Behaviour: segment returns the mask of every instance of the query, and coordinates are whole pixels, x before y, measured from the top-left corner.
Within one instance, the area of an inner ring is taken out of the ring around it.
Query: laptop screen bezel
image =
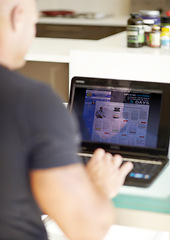
[[[96,86],[100,86],[104,88],[113,87],[122,88],[141,89],[145,90],[152,89],[156,91],[162,91],[162,101],[160,123],[158,134],[158,139],[164,138],[164,146],[160,148],[161,147],[153,148],[141,147],[133,146],[133,147],[125,145],[121,145],[105,143],[96,143],[88,141],[82,141],[81,146],[84,151],[88,150],[92,152],[99,147],[103,148],[107,151],[114,153],[120,152],[118,153],[124,154],[122,153],[137,155],[144,155],[167,156],[168,154],[169,145],[170,127],[170,110],[169,106],[170,98],[170,84],[167,83],[143,81],[136,81],[128,80],[112,79],[100,78],[82,77],[77,76],[72,78],[71,85],[69,101],[68,106],[69,110],[72,111],[74,102],[75,90],[75,86],[83,87],[87,86],[92,88]],[[159,146],[159,141],[158,144]]]

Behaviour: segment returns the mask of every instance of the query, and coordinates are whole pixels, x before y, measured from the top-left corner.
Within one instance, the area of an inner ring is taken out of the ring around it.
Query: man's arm
[[[81,164],[76,164],[65,167],[59,167],[46,170],[36,170],[32,171],[30,175],[31,179],[31,185],[33,192],[38,204],[45,214],[49,215],[60,227],[70,240],[102,240],[108,229],[110,225],[114,223],[113,219],[114,217],[114,210],[112,205],[109,199],[98,193],[93,187],[88,177],[84,168]]]
[[[55,221],[60,227],[70,240],[102,240],[111,224],[114,224],[114,208],[107,195],[103,194],[102,187],[96,186],[83,165],[79,164],[74,164],[67,166],[54,168],[43,170],[32,170],[30,174],[31,186],[33,193],[41,209]],[[94,155],[101,161],[105,158],[105,154],[102,155],[99,149]],[[118,174],[118,179],[121,178],[121,183],[126,174],[122,175]],[[118,166],[115,166],[115,172],[119,171]],[[120,185],[120,179],[117,184]]]

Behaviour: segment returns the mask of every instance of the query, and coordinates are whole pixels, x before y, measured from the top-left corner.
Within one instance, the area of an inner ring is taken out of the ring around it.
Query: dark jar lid
[[[170,17],[168,16],[162,16],[161,19],[161,23],[170,23]]]
[[[132,13],[130,14],[132,18],[141,18],[141,14],[137,12]]]

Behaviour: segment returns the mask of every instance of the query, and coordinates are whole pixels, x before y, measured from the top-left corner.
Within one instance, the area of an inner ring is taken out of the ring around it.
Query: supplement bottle
[[[165,27],[170,29],[170,17],[168,16],[162,16],[161,19],[161,27]]]
[[[161,45],[161,39],[160,26],[156,25],[153,25],[152,30],[149,35],[149,46],[152,47],[159,48]]]
[[[160,25],[161,20],[160,19],[160,12],[156,10],[140,10],[139,13],[140,13],[143,20],[143,24],[145,25],[149,25],[151,26],[156,25]]]
[[[144,34],[143,21],[140,14],[138,13],[131,13],[131,17],[132,18],[128,19],[127,26],[127,46],[135,48],[142,47],[144,43]]]
[[[169,49],[170,47],[170,35],[169,28],[163,27],[162,26],[161,35],[161,48]]]
[[[160,25],[160,12],[156,10],[140,10],[139,12],[141,15],[142,20],[143,18],[143,23],[145,35],[145,45],[149,45],[148,46],[150,45],[149,39],[149,36],[152,30],[153,25]]]

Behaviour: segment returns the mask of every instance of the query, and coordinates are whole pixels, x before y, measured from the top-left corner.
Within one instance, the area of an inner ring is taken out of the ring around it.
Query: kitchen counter
[[[76,75],[83,76],[96,77],[122,79],[134,80],[147,81],[162,82],[166,82],[170,83],[169,65],[170,59],[170,49],[155,48],[151,48],[146,46],[139,48],[128,48],[126,45],[126,33],[124,32],[101,40],[97,42],[95,46],[90,45],[81,49],[73,50],[71,51],[70,66],[70,79]]]
[[[159,231],[155,231],[144,229],[135,228],[131,227],[127,227],[118,225],[112,225],[109,229],[106,235],[103,240],[111,240],[115,239],[124,240],[124,239],[129,240],[136,240],[136,236],[138,240],[144,240],[142,239],[149,240],[169,240],[169,233],[164,231],[164,232]],[[43,215],[42,217],[45,227],[46,228],[49,240],[68,240],[68,239],[64,233],[55,222],[46,215]]]
[[[26,56],[26,60],[29,61],[48,62],[52,62],[69,63],[70,61],[70,51],[74,49],[77,49],[77,47],[80,49],[84,49],[84,46],[91,46],[96,44],[96,41],[90,40],[82,40],[64,39],[44,38],[37,38],[35,39],[34,39],[33,43],[27,55]]]
[[[29,52],[26,56],[26,60],[30,61],[47,62],[68,63],[70,67],[70,78],[75,75],[84,75],[96,77],[106,77],[127,79],[161,81],[170,82],[169,72],[170,50],[166,50],[161,48],[152,48],[145,46],[141,48],[127,48],[126,43],[126,33],[124,32],[99,40],[87,40],[65,39],[37,38],[34,40]],[[86,63],[88,67],[84,67]]]
[[[141,48],[127,48],[126,43],[126,33],[124,32],[99,40],[89,40],[69,39],[65,39],[39,38],[35,38],[29,51],[26,56],[26,60],[31,61],[36,61],[59,62],[65,62],[70,63],[70,53],[74,50],[81,51],[104,52],[108,52],[112,53],[117,52],[122,54],[143,55],[149,55],[155,57],[164,57],[167,61],[170,57],[170,50],[167,50],[159,48],[152,48],[145,46]]]

